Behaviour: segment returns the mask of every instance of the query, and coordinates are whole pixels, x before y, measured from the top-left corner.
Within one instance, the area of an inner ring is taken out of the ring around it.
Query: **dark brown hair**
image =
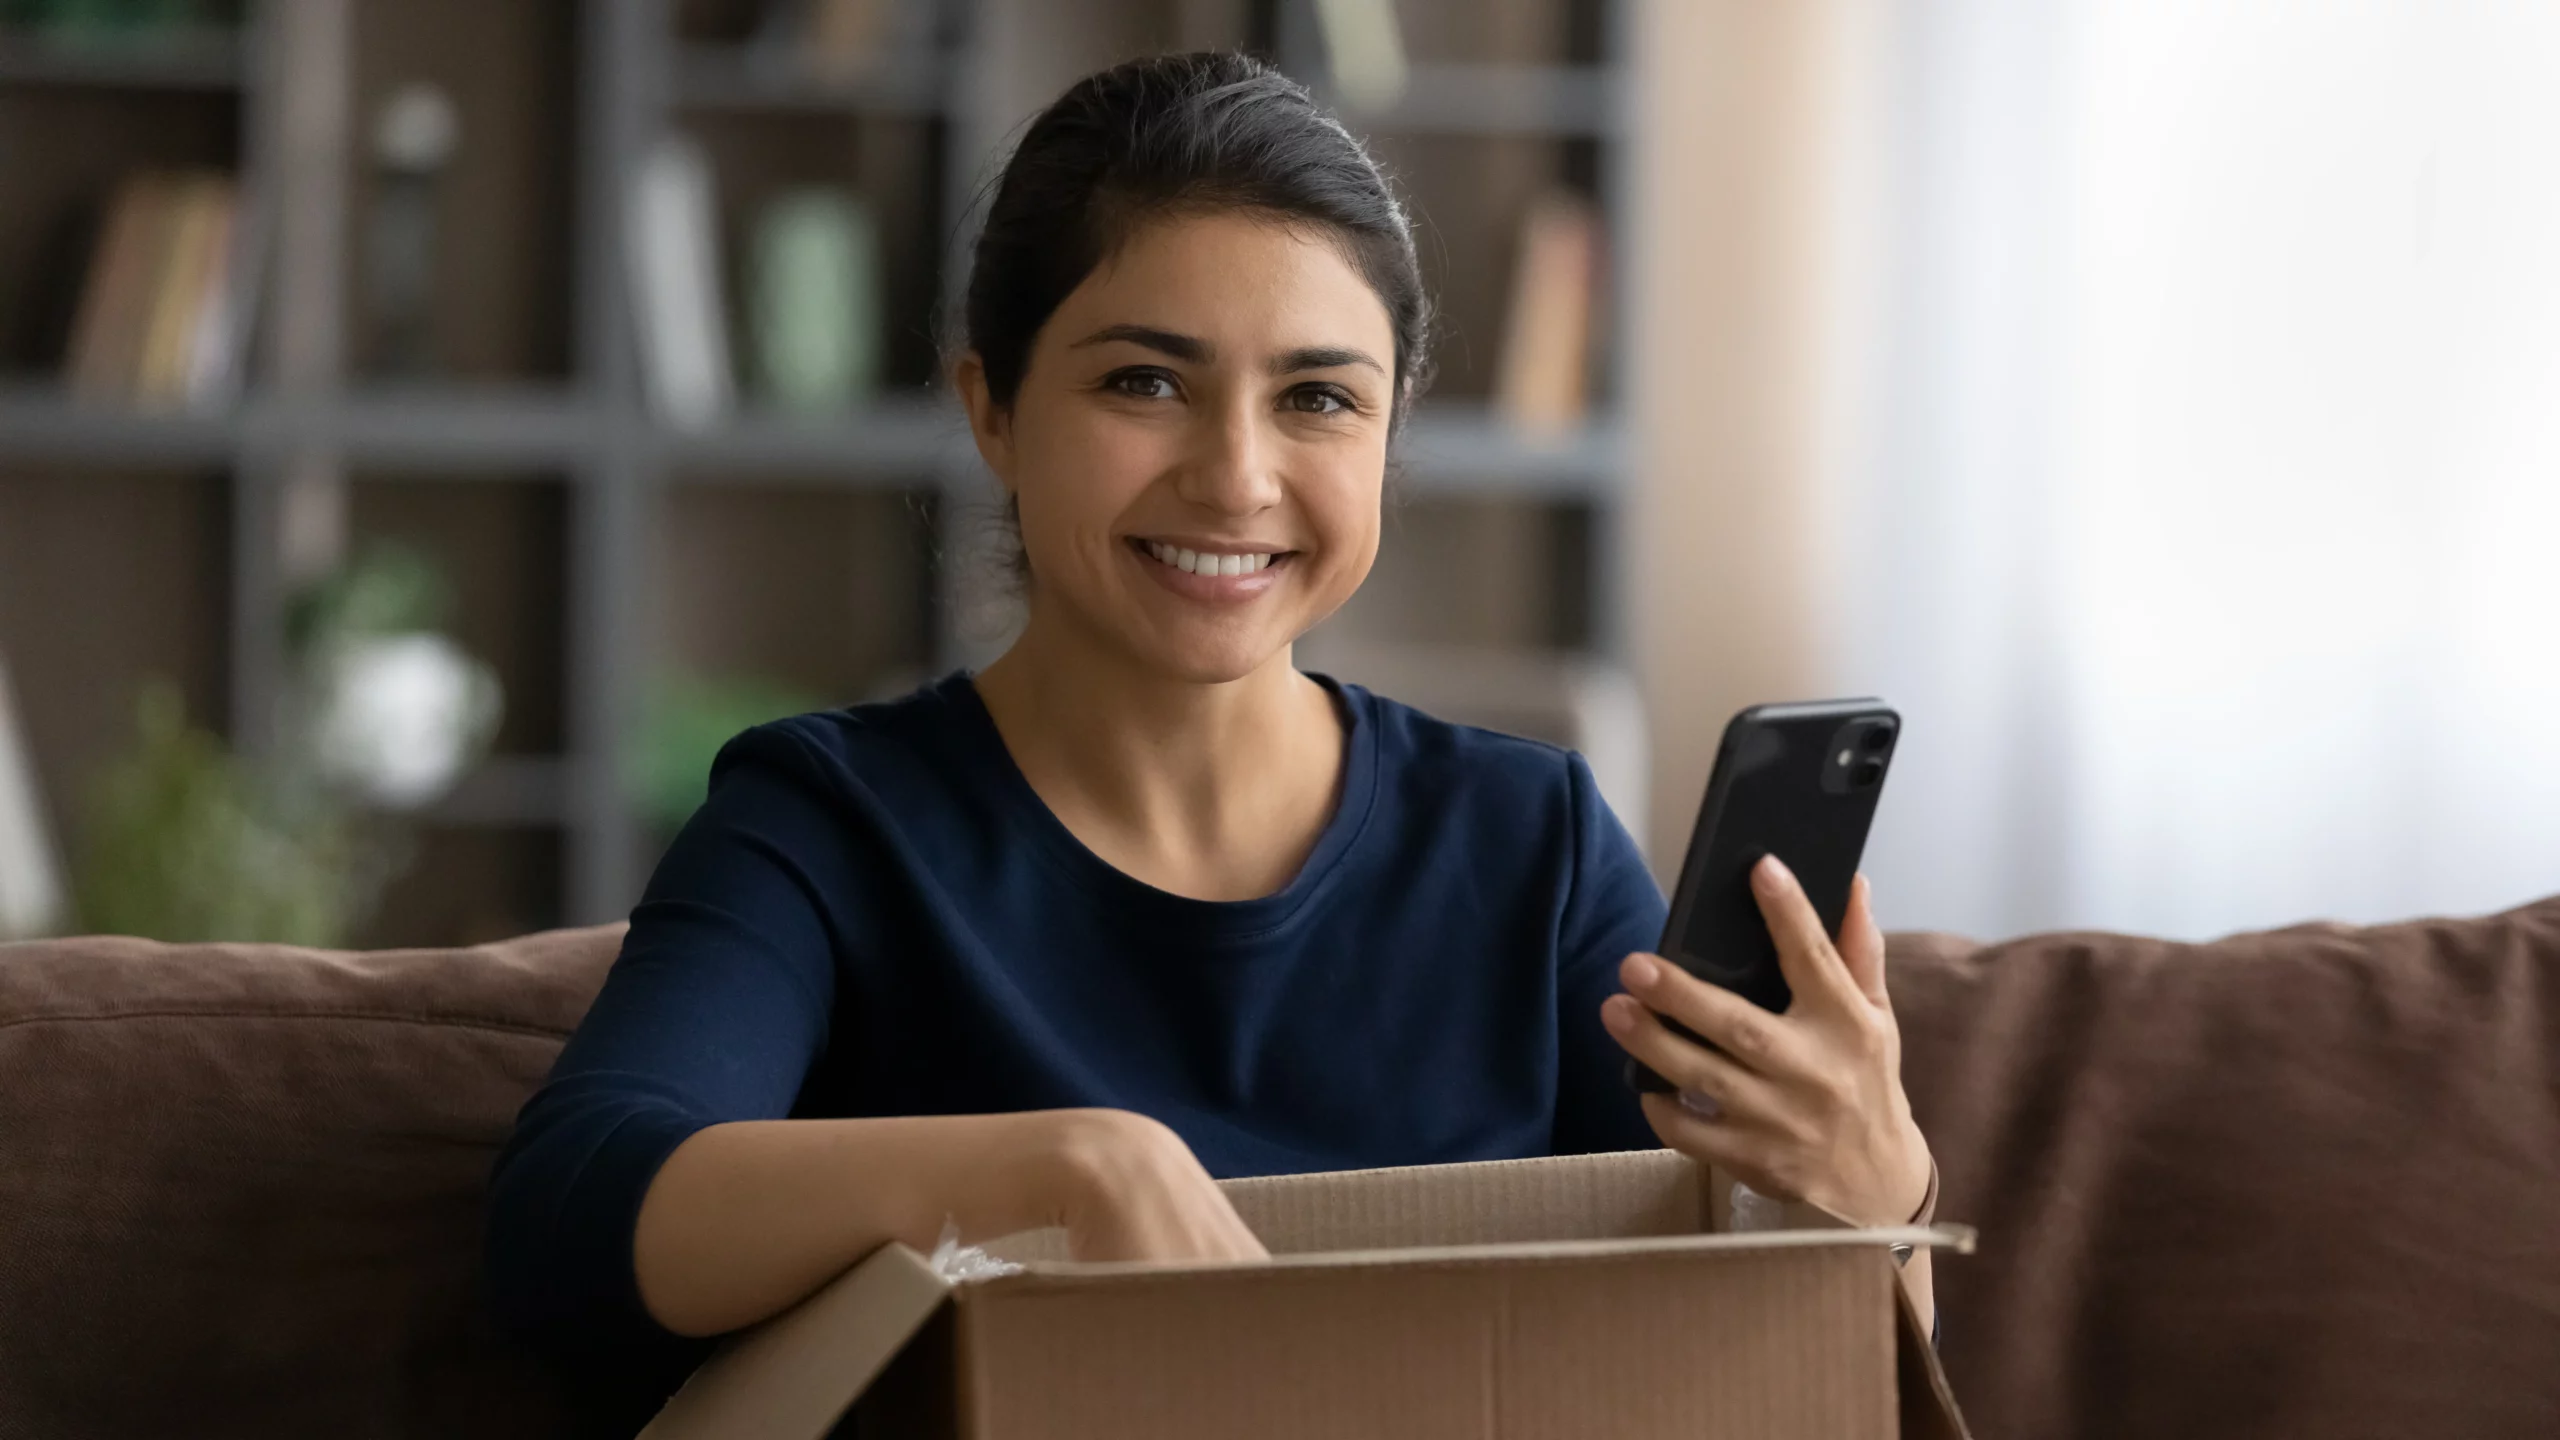
[[[993,400],[1008,408],[1019,391],[1038,332],[1068,294],[1148,220],[1186,212],[1243,210],[1313,227],[1333,237],[1388,310],[1394,335],[1394,418],[1399,422],[1428,379],[1432,317],[1406,212],[1367,150],[1299,84],[1259,60],[1238,53],[1204,52],[1153,57],[1117,65],[1078,82],[1031,122],[1005,166],[976,243],[965,302],[964,343],[978,354]]]

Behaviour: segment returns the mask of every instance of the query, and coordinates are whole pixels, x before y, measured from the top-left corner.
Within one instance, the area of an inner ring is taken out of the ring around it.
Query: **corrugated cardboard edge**
[[[1900,1244],[1969,1251],[1976,1239],[1968,1227],[1951,1226],[1805,1229],[1705,1235],[1697,1234],[1317,1251],[1273,1255],[1267,1259],[1211,1263],[1191,1262],[1027,1260],[1021,1273],[982,1282],[990,1288],[1012,1289],[1040,1282],[1071,1284],[1127,1277],[1148,1278],[1233,1271],[1316,1270],[1392,1266],[1410,1268],[1560,1261],[1650,1253],[1751,1253],[1814,1248],[1880,1248]]]
[[[1897,1373],[1903,1440],[1971,1440],[1936,1350],[1907,1290],[1897,1283]],[[1773,1202],[1782,1229],[1759,1233],[1782,1234],[1800,1231],[1836,1231],[1854,1226],[1852,1221],[1806,1201]],[[1733,1233],[1735,1177],[1720,1167],[1710,1167],[1707,1182],[1708,1227],[1719,1234]],[[1976,1236],[1969,1226],[1938,1226],[1938,1238],[1930,1244],[1970,1255]],[[1906,1242],[1904,1232],[1865,1231],[1888,1244]]]
[[[1894,1286],[1898,1313],[1897,1385],[1900,1415],[1900,1440],[1972,1440],[1939,1358],[1908,1291],[1898,1283]],[[1964,1243],[1953,1248],[1970,1253],[1970,1231]]]
[[[705,1361],[641,1433],[641,1440],[820,1440],[949,1296],[951,1286],[921,1254],[892,1242],[794,1307],[746,1331]]]

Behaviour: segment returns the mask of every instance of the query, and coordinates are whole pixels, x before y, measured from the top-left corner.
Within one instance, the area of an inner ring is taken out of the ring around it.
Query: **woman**
[[[1005,170],[975,253],[956,380],[978,447],[1018,514],[1029,619],[1001,659],[900,700],[758,726],[723,748],[708,798],[658,868],[604,989],[498,1163],[490,1244],[495,1289],[512,1322],[657,1399],[705,1338],[777,1313],[888,1239],[929,1248],[949,1220],[971,1238],[1060,1223],[1086,1258],[1233,1259],[1262,1253],[1210,1177],[1671,1146],[1862,1223],[1901,1223],[1922,1208],[1934,1171],[1902,1093],[1879,934],[1860,883],[1836,951],[1790,877],[1772,865],[1756,878],[1799,1001],[1772,1016],[1640,953],[1659,936],[1664,900],[1576,754],[1448,724],[1292,666],[1292,643],[1354,593],[1375,557],[1390,439],[1423,380],[1428,312],[1406,218],[1364,150],[1283,76],[1240,56],[1198,55],[1135,62],[1082,81],[1032,124]],[[1620,1079],[1631,1053],[1687,1091],[1637,1099]],[[1659,1012],[1718,1042],[1720,1055],[1667,1031]],[[1926,1259],[1906,1274],[1925,1312]]]

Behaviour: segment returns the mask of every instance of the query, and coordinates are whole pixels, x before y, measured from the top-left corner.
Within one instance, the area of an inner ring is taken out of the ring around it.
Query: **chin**
[[[1248,641],[1244,637],[1176,636],[1153,635],[1128,647],[1149,668],[1166,678],[1202,685],[1226,684],[1248,677],[1288,652],[1288,642]]]

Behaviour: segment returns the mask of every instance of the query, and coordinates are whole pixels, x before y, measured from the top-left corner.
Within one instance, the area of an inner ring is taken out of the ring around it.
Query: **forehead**
[[[1064,299],[1047,330],[1069,345],[1093,327],[1134,323],[1220,342],[1219,349],[1258,358],[1266,352],[1311,345],[1355,346],[1387,362],[1393,350],[1393,325],[1384,304],[1349,258],[1338,239],[1321,228],[1255,212],[1216,211],[1172,214],[1144,222]]]

